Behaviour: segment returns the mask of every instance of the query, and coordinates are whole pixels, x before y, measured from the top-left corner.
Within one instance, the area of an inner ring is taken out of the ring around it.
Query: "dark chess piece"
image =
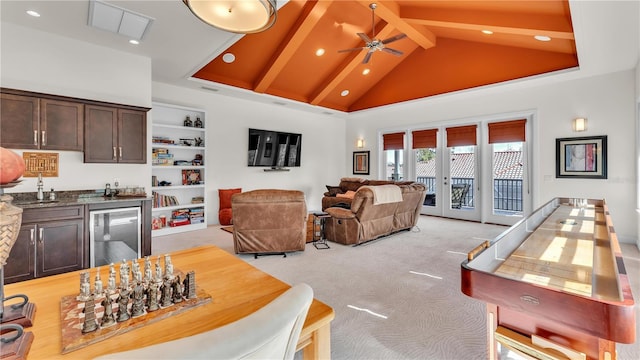
[[[201,128],[203,127],[203,123],[201,119],[199,118],[201,117],[196,117],[195,123],[194,124],[196,128]]]
[[[82,333],[84,334],[98,330],[98,324],[96,320],[95,313],[95,302],[93,296],[89,296],[89,299],[85,301],[83,312],[85,316],[82,328]]]
[[[198,297],[196,296],[195,277],[195,272],[193,271],[189,271],[191,272],[188,272],[183,283],[184,291],[184,297],[187,299],[192,299]]]
[[[167,307],[173,304],[172,301],[171,291],[172,289],[172,283],[170,278],[169,277],[165,277],[165,279],[162,285],[161,290],[162,296],[161,294],[160,305],[163,307]]]
[[[173,291],[173,303],[179,303],[183,301],[182,294],[182,284],[180,280],[180,276],[178,275],[172,285]]]
[[[159,309],[160,309],[158,302],[158,285],[153,282],[149,284],[149,288],[147,290],[147,311],[155,311]]]
[[[133,290],[133,295],[131,317],[137,317],[145,314],[144,307],[144,289],[140,281],[138,281],[135,286]]]
[[[186,120],[185,118],[183,126],[184,125],[186,127],[192,127],[193,125],[193,123],[191,119],[190,120],[190,116],[186,116]]]
[[[113,302],[111,298],[107,292],[105,299],[102,300],[101,304],[104,308],[104,313],[100,325],[103,327],[107,327],[112,325],[116,323],[114,314],[113,313],[112,302]]]
[[[121,288],[120,293],[117,301],[119,306],[118,310],[117,319],[118,322],[122,322],[130,319],[130,316],[127,308],[129,300],[129,295],[130,297],[129,290],[126,288]]]

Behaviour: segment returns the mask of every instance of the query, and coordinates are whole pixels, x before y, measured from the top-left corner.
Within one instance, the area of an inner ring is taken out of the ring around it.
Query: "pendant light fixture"
[[[182,0],[194,15],[204,22],[219,29],[231,32],[244,34],[261,32],[268,29],[274,25],[277,17],[277,13],[276,0]]]

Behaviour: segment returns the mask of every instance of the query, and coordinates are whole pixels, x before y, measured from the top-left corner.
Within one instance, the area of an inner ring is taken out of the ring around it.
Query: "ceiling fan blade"
[[[402,39],[406,37],[406,34],[402,33],[386,39],[385,39],[381,41],[382,44],[386,44]]]
[[[373,53],[372,51],[369,51],[365,56],[362,63],[365,64],[367,64],[369,61]]]
[[[372,41],[366,34],[362,33],[357,33],[357,34],[364,42],[369,43]]]
[[[385,48],[382,49],[382,51],[390,53],[397,56],[400,56],[404,53],[401,51],[397,50],[385,47]]]
[[[368,49],[365,47],[359,47],[357,48],[353,48],[338,50],[339,53],[354,51],[359,51],[364,49]]]

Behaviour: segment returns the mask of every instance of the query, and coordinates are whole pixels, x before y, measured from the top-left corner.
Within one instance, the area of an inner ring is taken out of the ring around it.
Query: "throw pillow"
[[[219,189],[219,198],[220,204],[219,209],[231,208],[231,197],[233,194],[242,192],[242,188],[235,188],[231,189]]]
[[[342,189],[338,186],[334,186],[326,185],[327,191],[328,189],[329,196],[336,196],[336,194],[342,193]]]
[[[347,191],[346,193],[342,194],[336,194],[336,197],[346,198],[353,199],[355,194],[355,191]]]

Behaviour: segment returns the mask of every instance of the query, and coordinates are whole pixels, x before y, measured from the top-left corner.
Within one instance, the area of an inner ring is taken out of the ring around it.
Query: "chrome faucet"
[[[40,172],[38,176],[37,189],[37,200],[41,201],[44,200],[43,184],[42,175]]]

